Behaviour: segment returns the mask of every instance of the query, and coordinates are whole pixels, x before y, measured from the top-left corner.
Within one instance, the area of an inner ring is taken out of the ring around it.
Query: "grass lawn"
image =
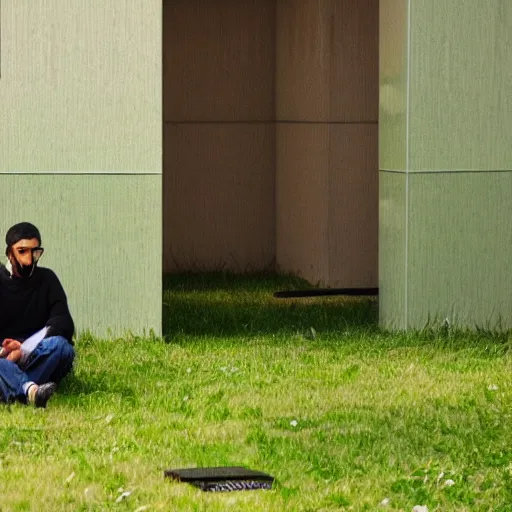
[[[416,505],[427,505],[429,510],[512,511],[512,334],[426,332],[411,334],[383,333],[377,328],[377,301],[373,299],[324,298],[285,300],[272,299],[272,291],[306,286],[292,278],[212,276],[173,276],[166,280],[164,298],[165,340],[128,337],[121,340],[104,340],[83,336],[77,340],[78,357],[75,374],[65,381],[45,411],[18,405],[0,407],[0,511],[84,511],[88,510],[171,511],[246,511],[411,510]],[[169,468],[240,465],[270,473],[277,478],[274,490],[214,494],[163,479],[163,471]]]

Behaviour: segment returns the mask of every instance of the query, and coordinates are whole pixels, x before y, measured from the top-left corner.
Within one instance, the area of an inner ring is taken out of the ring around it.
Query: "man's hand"
[[[2,348],[0,353],[0,357],[3,357],[13,362],[17,362],[21,359],[22,355],[21,348],[21,342],[13,339],[4,339],[2,344]]]
[[[9,352],[20,349],[21,347],[21,342],[20,342],[16,340],[7,338],[6,340],[5,338],[2,344],[2,348]]]

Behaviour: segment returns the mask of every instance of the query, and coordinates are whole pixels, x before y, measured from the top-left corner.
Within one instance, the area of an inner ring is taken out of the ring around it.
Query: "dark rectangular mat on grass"
[[[265,473],[248,469],[243,467],[235,466],[233,467],[189,468],[165,470],[164,475],[174,480],[188,483],[197,487],[206,492],[228,492],[240,490],[256,490],[261,489],[268,490],[272,488],[274,477]]]

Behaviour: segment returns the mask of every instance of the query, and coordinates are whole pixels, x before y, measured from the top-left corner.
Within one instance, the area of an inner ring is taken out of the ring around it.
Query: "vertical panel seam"
[[[274,63],[273,77],[274,115],[274,173],[273,182],[274,188],[273,192],[274,214],[274,269],[279,272],[279,256],[278,252],[279,236],[279,199],[278,192],[280,171],[278,159],[278,122],[277,124],[279,106],[278,101],[278,43],[279,15],[278,2],[275,2],[274,7]]]
[[[330,194],[331,182],[331,162],[332,140],[332,125],[331,121],[332,115],[332,93],[333,89],[332,82],[332,58],[334,30],[334,8],[332,0],[327,3],[328,15],[328,54],[329,58],[328,73],[328,116],[329,120],[328,127],[327,169],[326,178],[327,210],[326,232],[325,249],[326,256],[325,259],[325,268],[326,274],[325,276],[326,284],[330,283],[331,269],[331,198]]]
[[[2,26],[1,22],[2,16],[1,17],[2,11],[2,4],[1,0],[0,1],[0,80],[2,75],[1,73],[2,69],[1,63],[2,65]]]
[[[410,164],[410,84],[411,60],[411,8],[412,0],[408,0],[407,9],[407,50],[406,64],[407,68],[406,73],[406,141],[405,170],[406,174],[405,179],[405,212],[404,257],[404,326],[406,331],[408,327],[408,316],[409,312],[408,303],[408,285],[409,269],[408,260],[409,230],[409,186]]]

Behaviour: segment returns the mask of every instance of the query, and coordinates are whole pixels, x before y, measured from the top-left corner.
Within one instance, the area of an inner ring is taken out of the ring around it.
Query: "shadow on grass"
[[[118,380],[112,378],[112,373],[106,371],[89,374],[85,376],[80,375],[73,371],[65,377],[59,386],[59,393],[63,396],[94,395],[118,395],[123,397],[123,400],[136,398],[136,394],[133,387]]]
[[[340,296],[288,299],[277,299],[272,296],[276,291],[315,288],[305,281],[293,276],[280,276],[264,274],[249,274],[237,275],[220,272],[214,273],[168,275],[164,277],[163,310],[163,333],[167,341],[193,337],[203,337],[239,339],[261,336],[290,336],[301,334],[306,336],[314,330],[322,339],[331,343],[335,340],[357,340],[358,345],[364,340],[373,347],[379,345],[389,349],[401,346],[435,345],[436,349],[453,351],[477,348],[487,355],[500,357],[512,350],[512,330],[497,331],[482,329],[459,329],[427,326],[423,329],[398,332],[384,331],[378,327],[378,299],[370,297],[346,297]]]
[[[169,275],[164,278],[163,327],[165,339],[172,339],[179,335],[222,337],[242,337],[264,335],[288,335],[313,329],[324,334],[361,329],[373,331],[377,329],[377,302],[374,298],[344,297],[325,297],[290,299],[275,299],[273,293],[280,290],[291,290],[313,288],[308,283],[295,277],[260,275],[255,274],[239,276],[223,273],[191,274]]]

